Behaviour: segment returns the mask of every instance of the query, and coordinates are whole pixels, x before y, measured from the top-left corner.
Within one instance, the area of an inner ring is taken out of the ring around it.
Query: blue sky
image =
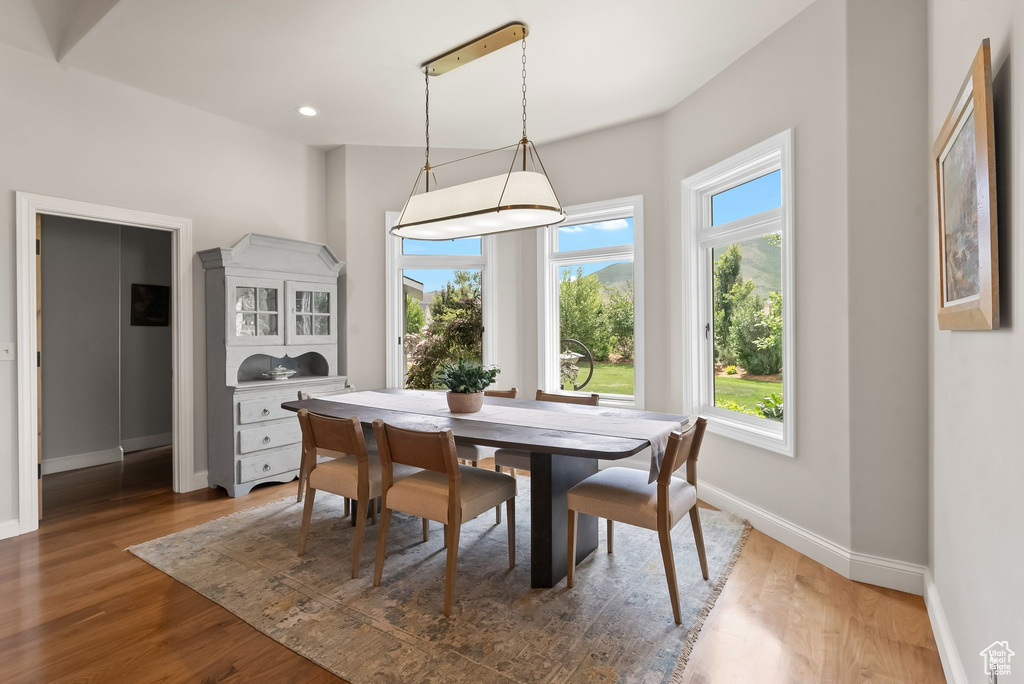
[[[716,195],[712,199],[712,225],[719,225],[757,213],[781,206],[781,171],[776,171]]]

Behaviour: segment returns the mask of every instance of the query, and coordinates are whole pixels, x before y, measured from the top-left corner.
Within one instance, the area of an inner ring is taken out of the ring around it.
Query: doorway
[[[192,270],[191,220],[20,192],[16,195],[17,215],[17,259],[19,472],[18,484],[19,502],[19,535],[37,529],[40,509],[40,480],[43,470],[39,439],[41,426],[39,411],[40,379],[47,371],[39,372],[39,364],[47,361],[41,355],[39,321],[45,322],[46,311],[40,317],[39,280],[46,274],[37,267],[37,232],[42,226],[44,240],[47,219],[73,219],[86,228],[94,223],[169,232],[171,257],[168,326],[171,338],[171,427],[173,486],[174,492],[185,492],[205,486],[205,473],[193,474],[193,449]],[[101,387],[86,388],[82,403],[101,395]],[[89,285],[75,285],[71,297],[88,297]],[[94,343],[72,333],[72,342],[84,345]],[[78,351],[77,355],[84,364],[89,355]],[[117,414],[119,427],[122,419],[119,407]],[[117,447],[121,449],[119,428]],[[41,332],[45,344],[45,327]],[[87,422],[86,429],[94,426]]]

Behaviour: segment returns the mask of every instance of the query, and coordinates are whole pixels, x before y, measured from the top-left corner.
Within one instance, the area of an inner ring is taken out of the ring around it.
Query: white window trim
[[[494,252],[493,236],[481,237],[481,255],[406,255],[402,253],[402,239],[391,234],[390,229],[399,220],[400,212],[388,211],[385,217],[385,241],[386,263],[385,275],[386,317],[386,388],[404,388],[403,354],[401,340],[404,336],[403,303],[400,297],[403,292],[402,281],[402,272],[406,269],[436,268],[441,269],[481,269],[483,336],[483,364],[495,364],[494,316],[495,312],[495,282],[492,256]]]
[[[687,350],[686,411],[691,414],[697,413],[707,418],[709,431],[791,457],[795,456],[796,392],[795,336],[796,331],[794,272],[794,213],[793,130],[789,129],[682,181],[683,261],[687,268],[688,295],[684,296],[683,335]],[[765,234],[776,225],[782,234],[782,301],[784,316],[783,337],[784,399],[785,411],[783,424],[714,407],[713,394],[713,336],[704,336],[705,325],[713,325],[709,252],[714,247]],[[782,206],[711,228],[711,197],[716,194],[781,168]]]
[[[558,316],[558,267],[598,260],[631,260],[633,264],[634,298],[634,396],[602,394],[601,405],[644,408],[644,284],[643,197],[639,195],[564,208],[568,218],[561,225],[571,225],[632,217],[634,234],[632,245],[595,248],[561,253],[557,252],[558,226],[548,226],[538,230],[538,386],[544,390],[566,394],[589,394],[589,392],[569,392],[560,390],[558,355],[551,351],[559,347],[554,337],[560,327]]]

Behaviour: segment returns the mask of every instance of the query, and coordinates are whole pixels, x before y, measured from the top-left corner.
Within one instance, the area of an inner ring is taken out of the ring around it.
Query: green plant
[[[736,365],[728,365],[723,368],[725,374],[730,375],[735,375],[738,373],[738,369]]]
[[[578,339],[591,351],[595,360],[602,361],[607,360],[612,346],[600,281],[593,274],[584,276],[582,267],[578,267],[574,273],[569,267],[561,269],[559,288],[559,300],[561,337]]]
[[[405,294],[405,301],[406,327],[406,334],[419,334],[425,323],[425,315],[418,301],[408,294]]]
[[[497,366],[484,366],[476,362],[460,358],[456,363],[442,362],[439,367],[436,376],[437,382],[446,387],[453,393],[476,393],[484,391],[487,387],[494,383],[496,376],[501,372]]]
[[[437,370],[441,363],[461,358],[478,360],[482,358],[482,338],[483,332],[480,272],[455,270],[454,279],[437,292],[430,307],[431,319],[418,334],[405,334],[405,342],[408,364],[405,386],[410,389],[434,389],[440,387],[436,383]]]
[[[783,399],[781,394],[775,393],[771,393],[763,398],[757,405],[761,415],[766,418],[779,421],[783,420]]]
[[[612,346],[623,359],[630,360],[634,357],[634,288],[632,282],[628,282],[619,288],[606,288],[607,299],[606,312],[609,331],[611,335]]]
[[[772,292],[767,302],[752,291],[736,303],[732,315],[732,323],[728,337],[728,346],[735,351],[739,363],[750,373],[756,375],[771,375],[779,373],[782,368],[782,307],[781,296]]]
[[[761,417],[761,414],[756,410],[750,409],[737,403],[738,402],[728,399],[718,399],[715,403],[716,407],[739,413]]]

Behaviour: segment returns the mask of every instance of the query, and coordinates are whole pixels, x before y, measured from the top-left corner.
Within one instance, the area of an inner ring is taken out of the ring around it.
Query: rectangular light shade
[[[547,177],[542,173],[530,171],[518,171],[478,180],[411,196],[398,223],[390,231],[398,237],[431,240],[447,240],[550,225],[563,221],[565,217]]]

